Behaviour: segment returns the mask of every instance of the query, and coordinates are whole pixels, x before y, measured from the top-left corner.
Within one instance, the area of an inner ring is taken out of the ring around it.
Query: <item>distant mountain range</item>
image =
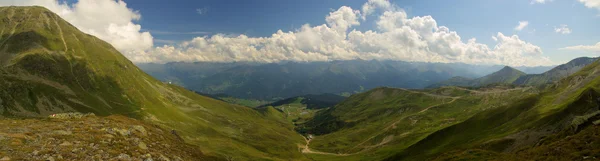
[[[359,60],[349,60],[347,61],[317,62],[309,62],[303,63],[293,62],[262,64],[243,62],[224,63],[204,62],[187,63],[183,62],[175,62],[163,64],[137,64],[141,69],[160,80],[181,85],[192,90],[208,94],[224,94],[240,98],[266,100],[279,99],[309,94],[332,93],[342,95],[348,95],[382,86],[417,89],[426,87],[434,83],[458,76],[466,78],[476,78],[498,70],[503,66],[472,65],[459,63],[426,63],[418,62]],[[552,68],[550,67],[518,67],[524,70],[536,73]]]
[[[578,71],[584,67],[592,63],[599,58],[580,57],[572,60],[565,64],[560,65],[548,71],[541,74],[530,74],[520,77],[512,83],[518,85],[540,85],[560,80],[560,79],[568,76]]]
[[[580,57],[572,60],[565,64],[563,64],[553,68],[550,70],[540,74],[526,74],[522,72],[517,69],[507,66],[500,70],[491,74],[475,79],[471,79],[463,77],[454,77],[447,80],[436,83],[427,87],[430,88],[435,88],[443,86],[456,86],[475,87],[498,83],[511,84],[517,85],[538,86],[553,82],[559,80],[572,74],[578,71],[587,65],[591,64],[599,58]]]

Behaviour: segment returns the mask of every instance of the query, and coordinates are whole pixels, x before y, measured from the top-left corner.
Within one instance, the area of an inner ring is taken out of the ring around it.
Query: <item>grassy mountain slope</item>
[[[529,85],[533,86],[542,85],[556,81],[566,77],[578,71],[582,68],[594,62],[597,58],[580,57],[582,58],[577,58],[572,60],[565,64],[560,65],[548,71],[541,74],[529,74],[521,77],[514,81],[513,84],[520,85]]]
[[[587,115],[598,113],[600,93],[597,91],[600,86],[600,62],[596,61],[578,72],[546,88],[544,92],[521,99],[509,105],[480,113],[463,122],[436,132],[392,157],[388,160],[418,160],[435,158],[435,156],[454,150],[462,150],[475,149],[486,153],[509,152],[509,153],[532,147],[537,148],[544,137],[566,130],[575,129],[580,126],[599,119],[598,117],[587,117]],[[470,158],[476,160],[491,156],[481,154],[480,158]],[[546,155],[541,152],[536,155]]]
[[[529,95],[537,91],[531,88],[483,88],[474,90],[454,87],[445,87],[443,88],[419,91],[389,88],[379,88],[363,93],[354,95],[332,108],[317,114],[313,120],[303,124],[306,135],[317,135],[309,141],[309,150],[304,150],[312,159],[321,160],[379,160],[392,155],[412,145],[430,134],[463,121],[480,112],[485,111],[508,104],[507,100],[515,99]]]
[[[526,74],[518,70],[508,66],[507,66],[502,69],[489,75],[476,79],[475,82],[476,86],[480,86],[488,84],[499,83],[511,83],[513,82],[520,77]]]
[[[600,123],[599,99],[600,77],[600,62],[596,61],[574,74],[540,90],[534,87],[492,86],[468,89],[457,87],[446,87],[419,91],[381,88],[353,96],[334,107],[317,114],[313,120],[304,124],[307,134],[317,135],[306,141],[310,144],[302,150],[314,160],[379,160],[384,158],[388,160],[429,160],[434,159],[447,160],[516,160],[530,158],[548,158],[549,154],[570,154],[561,158],[592,158],[596,149],[578,150],[569,149],[560,153],[552,150],[552,145],[563,145],[567,148],[595,148],[590,143],[584,144],[577,140],[592,140],[596,138],[594,130]],[[565,136],[574,136],[574,139],[561,139]],[[558,136],[553,135],[564,132]]]
[[[295,133],[291,125],[284,124],[264,114],[249,108],[230,104],[196,94],[183,88],[163,83],[144,73],[106,42],[81,32],[55,14],[42,7],[0,7],[0,14],[0,82],[0,112],[3,117],[43,117],[55,113],[76,111],[81,112],[91,112],[101,116],[119,114],[141,119],[175,130],[188,142],[199,146],[205,154],[233,159],[261,158],[274,160],[295,158],[302,159],[302,155],[298,152],[296,144],[304,144],[303,137]]]
[[[510,84],[522,76],[526,75],[526,74],[514,68],[507,66],[498,71],[480,78],[470,80],[462,77],[455,77],[451,79],[430,85],[428,88],[433,88],[445,86],[467,86],[474,87],[483,86],[491,84],[504,83]]]
[[[347,98],[345,97],[333,94],[320,94],[316,95],[308,94],[310,95],[306,95],[289,98],[279,101],[264,105],[262,105],[263,107],[268,106],[279,106],[286,105],[292,103],[299,103],[304,105],[309,109],[317,109],[331,107],[335,106],[337,104]]]
[[[530,160],[597,160],[600,156],[600,144],[594,144],[600,141],[599,132],[600,134],[600,122],[594,123],[589,123],[588,126],[582,127],[582,131],[574,131],[571,129],[567,129],[547,137],[539,141],[536,145],[518,150],[512,153],[505,153],[488,150],[477,149],[459,150],[450,151],[434,158],[437,160],[508,160],[521,160],[525,159]],[[489,148],[493,149],[496,147],[488,147]]]

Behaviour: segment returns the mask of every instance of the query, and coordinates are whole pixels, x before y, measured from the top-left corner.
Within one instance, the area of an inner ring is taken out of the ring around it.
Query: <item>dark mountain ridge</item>
[[[587,65],[591,64],[599,58],[580,57],[572,60],[565,64],[560,65],[548,71],[541,74],[530,74],[521,77],[514,81],[513,84],[520,85],[535,85],[533,86],[541,85],[557,81],[562,78],[566,77],[578,71]]]
[[[560,65],[540,74],[525,74],[513,68],[507,69],[511,67],[506,67],[492,75],[476,79],[471,80],[467,78],[458,77],[439,82],[432,85],[428,86],[428,88],[434,88],[444,86],[454,86],[475,87],[498,83],[502,83],[518,85],[529,86],[539,86],[551,83],[557,81],[570,75],[578,71],[587,65],[591,64],[599,58],[580,57],[572,60],[565,64]]]
[[[505,66],[505,67],[498,71],[480,78],[474,79],[470,79],[462,77],[454,77],[450,79],[437,83],[428,86],[428,88],[435,88],[443,86],[456,86],[475,87],[484,86],[489,84],[493,84],[504,83],[509,84],[513,82],[522,76],[526,75],[525,73],[518,70],[509,66]]]

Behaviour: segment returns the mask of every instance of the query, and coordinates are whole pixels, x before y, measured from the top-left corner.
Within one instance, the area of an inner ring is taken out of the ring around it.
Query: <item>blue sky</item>
[[[381,59],[440,62],[461,62],[473,64],[500,64],[516,66],[529,66],[559,64],[581,56],[600,56],[600,0],[462,0],[458,1],[436,0],[230,0],[16,0],[0,0],[0,5],[38,5],[47,7],[83,31],[109,42],[134,62],[205,61],[260,61],[265,62],[290,61],[322,61],[356,59]],[[374,12],[362,19],[366,14],[365,6],[370,6]],[[522,29],[516,29],[520,22],[528,22]]]
[[[408,13],[409,17],[431,15],[441,26],[445,26],[457,32],[464,39],[473,38],[493,48],[494,42],[491,37],[498,32],[509,34],[517,34],[521,39],[541,47],[545,55],[550,57],[553,62],[560,63],[582,56],[599,56],[595,52],[557,50],[559,48],[577,45],[594,44],[600,41],[600,23],[599,10],[587,8],[575,0],[556,0],[542,4],[533,4],[527,0],[464,0],[458,1],[436,0],[392,0],[391,2],[404,9]],[[236,34],[244,34],[250,36],[269,36],[280,29],[284,31],[295,30],[304,24],[325,24],[324,16],[343,5],[358,9],[364,4],[365,0],[306,0],[302,1],[280,0],[260,0],[256,1],[238,0],[212,0],[198,1],[176,0],[167,2],[162,0],[127,0],[126,2],[130,8],[140,11],[142,18],[139,22],[145,30],[156,31],[153,35],[158,46],[167,43],[159,40],[186,41],[198,36],[210,35],[215,33]],[[375,27],[374,17],[355,29],[364,31]],[[573,31],[569,34],[562,34],[554,32],[554,28],[564,24]],[[519,21],[528,21],[529,25],[521,31],[513,30]],[[204,14],[198,14],[197,9],[205,10]],[[202,32],[184,34],[180,32]],[[160,32],[179,32],[169,34]]]

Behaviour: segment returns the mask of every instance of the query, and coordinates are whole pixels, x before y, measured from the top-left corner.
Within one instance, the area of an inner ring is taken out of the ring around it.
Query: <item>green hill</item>
[[[548,87],[541,93],[522,98],[508,105],[482,112],[463,122],[438,131],[391,157],[387,160],[418,160],[436,158],[437,155],[445,154],[459,160],[464,157],[473,160],[477,160],[493,158],[500,160],[505,160],[516,153],[520,156],[523,149],[535,148],[539,150],[526,151],[528,158],[538,158],[549,155],[542,151],[547,145],[543,143],[546,137],[563,132],[562,136],[568,136],[563,133],[568,132],[574,136],[587,138],[594,137],[594,133],[578,133],[582,128],[589,127],[593,122],[598,123],[598,114],[600,102],[598,103],[600,82],[600,62],[596,61],[574,74]],[[569,157],[585,158],[591,156],[590,151],[580,153],[572,152],[574,149],[568,149],[571,153]],[[562,140],[554,138],[547,142],[571,142],[568,140]],[[475,155],[470,155],[468,151],[476,151]],[[487,155],[500,153],[502,155]],[[574,145],[580,147],[584,145]]]
[[[594,139],[594,131],[600,122],[600,106],[598,89],[600,85],[600,62],[596,62],[553,85],[542,89],[531,87],[497,86],[489,85],[479,88],[446,87],[423,90],[410,90],[387,88],[380,88],[352,96],[334,107],[316,114],[314,118],[301,125],[310,137],[303,152],[316,160],[407,160],[515,160],[529,158],[548,158],[549,145],[568,144],[569,148],[595,147],[584,145],[577,145],[577,141],[560,139],[569,136],[589,141]],[[564,152],[570,155],[560,158],[589,158],[594,156],[595,148],[580,152],[570,149]]]
[[[312,159],[319,160],[379,160],[392,155],[406,148],[424,138],[428,135],[437,131],[461,122],[480,112],[485,111],[508,104],[512,100],[527,96],[536,92],[531,88],[482,88],[474,90],[454,87],[445,87],[443,88],[417,91],[411,90],[388,88],[379,88],[363,93],[352,96],[332,108],[320,112],[311,120],[301,125],[302,131],[314,137],[309,141],[309,150],[304,150]]]
[[[556,81],[566,77],[578,71],[582,68],[592,63],[599,58],[580,57],[582,58],[577,58],[572,60],[565,64],[560,65],[548,71],[541,74],[530,74],[522,76],[513,82],[513,84],[520,85],[531,85],[533,86],[542,85]]]
[[[503,84],[501,83],[509,84],[513,82],[522,76],[526,75],[526,74],[514,68],[506,66],[498,71],[480,78],[474,79],[470,79],[462,77],[454,77],[450,79],[430,85],[428,88],[435,88],[445,86],[455,86],[476,87],[483,86],[491,84]]]
[[[289,104],[294,103],[299,103],[304,105],[309,109],[319,109],[323,108],[332,107],[334,106],[345,99],[347,98],[345,97],[333,94],[320,94],[316,95],[308,94],[310,95],[306,95],[288,98],[283,100],[264,105],[260,106],[262,107],[271,106],[280,106]]]
[[[476,86],[480,86],[488,84],[501,83],[509,83],[509,84],[513,82],[520,77],[526,74],[518,70],[508,66],[507,66],[502,69],[489,75],[487,75],[481,78],[475,79],[475,84]]]
[[[241,160],[256,159],[260,158],[272,160],[303,159],[302,154],[297,150],[297,146],[304,143],[302,136],[294,132],[292,125],[282,123],[278,120],[250,108],[234,105],[199,95],[180,87],[163,83],[144,73],[109,44],[93,36],[85,34],[50,11],[41,7],[0,7],[0,14],[0,83],[0,112],[2,117],[14,118],[27,117],[45,117],[51,114],[67,112],[90,112],[100,116],[118,114],[144,120],[178,132],[186,142],[199,146],[204,154],[224,158]]]

